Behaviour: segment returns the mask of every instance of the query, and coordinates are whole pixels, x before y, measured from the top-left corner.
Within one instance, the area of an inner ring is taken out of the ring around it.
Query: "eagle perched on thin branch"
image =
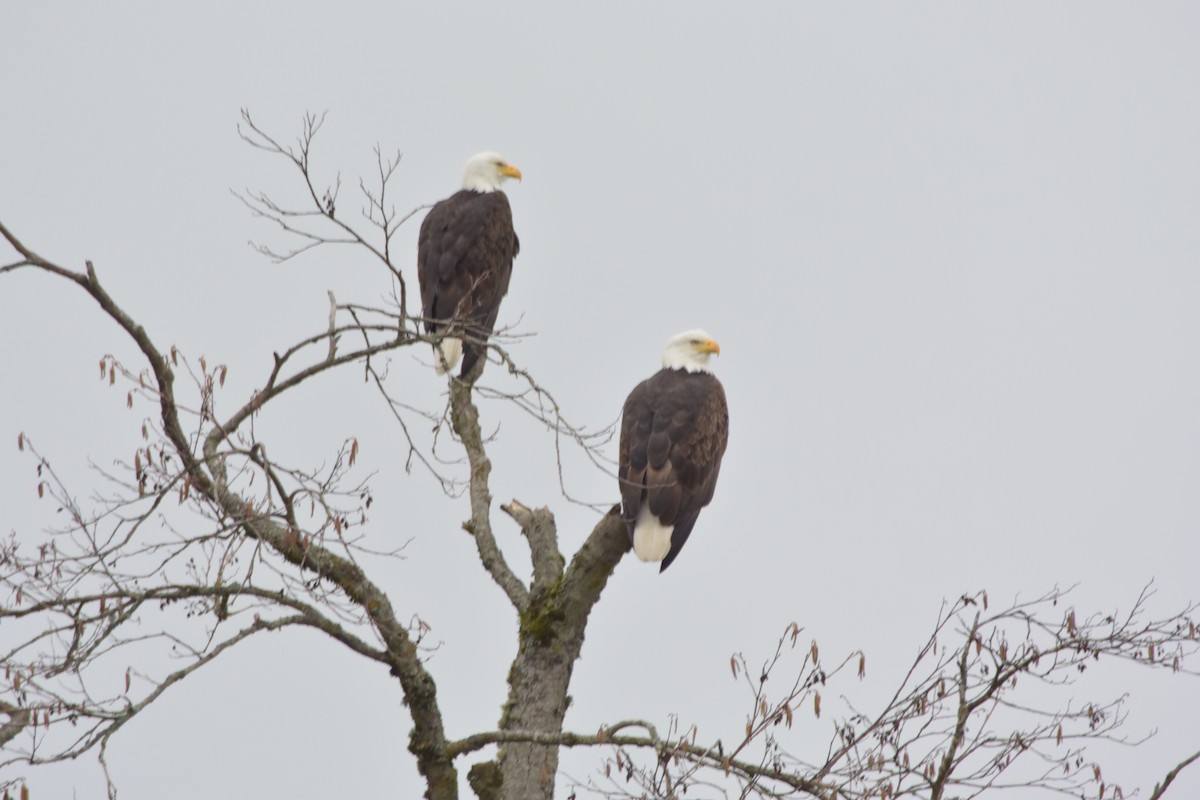
[[[501,301],[508,289],[513,261],[519,250],[519,241],[513,227],[511,207],[500,186],[506,178],[522,179],[521,172],[493,151],[473,155],[464,166],[463,189],[434,205],[423,221],[419,232],[417,265],[426,333],[443,336],[435,347],[435,369],[442,375],[462,361],[460,377],[468,378],[485,354],[487,338],[493,332]]]

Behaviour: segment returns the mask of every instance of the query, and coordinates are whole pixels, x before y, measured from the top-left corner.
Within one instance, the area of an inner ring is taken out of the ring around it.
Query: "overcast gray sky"
[[[305,111],[330,112],[313,157],[323,181],[342,174],[344,209],[377,144],[404,152],[396,201],[402,209],[449,195],[469,154],[495,148],[525,173],[509,191],[523,248],[500,319],[529,334],[512,353],[553,389],[570,419],[595,427],[612,422],[632,385],[655,370],[666,338],[702,326],[723,346],[715,368],[730,397],[731,438],[715,500],[667,574],[627,558],[598,605],[575,678],[568,727],[586,731],[627,716],[700,722],[701,735],[741,730],[745,698],[727,677],[730,652],[762,657],[793,619],[829,653],[867,650],[872,691],[885,694],[932,625],[941,599],[982,588],[1002,599],[1080,582],[1079,607],[1123,607],[1153,578],[1163,613],[1196,597],[1200,518],[1200,145],[1200,5],[1191,2],[817,3],[524,3],[9,3],[3,13],[0,218],[38,252],[75,268],[91,258],[111,291],[160,343],[230,364],[229,404],[260,384],[274,350],[323,327],[328,288],[344,300],[379,301],[388,276],[353,250],[327,250],[278,266],[253,253],[247,240],[285,243],[228,192],[246,187],[299,197],[285,164],[248,149],[235,134],[240,106],[281,138],[294,139]],[[409,797],[419,794],[398,687],[384,672],[310,635],[285,634],[247,645],[173,691],[115,740],[109,761],[124,798]],[[432,661],[451,736],[495,727],[516,623],[459,528],[467,503],[445,499],[427,474],[404,475],[401,439],[368,387],[347,375],[290,399],[258,428],[276,454],[319,464],[349,435],[361,438],[363,467],[377,471],[372,536],[388,546],[412,537],[407,559],[379,577],[398,608],[426,619],[443,646]],[[87,456],[102,466],[127,456],[140,421],[95,377],[105,352],[135,360],[126,341],[77,290],[38,274],[0,277],[0,492],[3,532],[41,529],[54,521],[11,442],[23,430],[87,498]],[[577,546],[595,517],[558,496],[550,437],[496,402],[481,410],[500,430],[492,495],[554,508],[565,549]],[[1131,733],[1159,728],[1158,741],[1124,756],[1114,781],[1149,784],[1200,744],[1200,685],[1160,678],[1111,686],[1132,693]],[[31,775],[37,797],[98,796],[98,768],[91,759]],[[427,404],[441,389],[428,370],[406,352],[394,361],[391,380]],[[568,463],[569,488],[590,500],[615,501],[615,481],[581,461]],[[583,777],[598,757],[572,753],[564,767]],[[496,520],[506,550],[523,552],[516,528]],[[415,255],[416,222],[395,243]],[[1174,794],[1200,795],[1195,770]]]

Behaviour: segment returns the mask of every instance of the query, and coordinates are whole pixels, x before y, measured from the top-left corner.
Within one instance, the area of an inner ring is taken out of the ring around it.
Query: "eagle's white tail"
[[[651,562],[661,562],[669,552],[671,544],[671,537],[674,526],[663,525],[658,518],[651,514],[648,505],[642,507],[634,528],[633,546],[635,553],[642,561]]]
[[[435,370],[437,374],[442,375],[452,370],[460,361],[463,349],[462,339],[454,337],[446,337],[435,347]]]

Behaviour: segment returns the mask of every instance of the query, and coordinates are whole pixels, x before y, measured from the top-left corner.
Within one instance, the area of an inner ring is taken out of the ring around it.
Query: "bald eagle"
[[[521,172],[493,151],[473,155],[465,165],[462,190],[434,205],[421,224],[418,241],[418,272],[425,329],[428,334],[444,336],[435,348],[435,367],[439,375],[451,370],[462,360],[461,377],[468,377],[485,352],[486,339],[493,332],[501,301],[508,289],[513,261],[519,250],[519,241],[513,227],[511,208],[506,195],[498,189],[506,178],[521,178]]]
[[[667,343],[660,371],[634,388],[624,404],[619,447],[619,476],[623,516],[636,554],[642,561],[662,561],[660,571],[665,570],[677,556],[691,532],[702,509],[712,500],[728,436],[728,411],[723,387],[707,366],[711,355],[721,353],[718,344],[700,329],[674,335]]]

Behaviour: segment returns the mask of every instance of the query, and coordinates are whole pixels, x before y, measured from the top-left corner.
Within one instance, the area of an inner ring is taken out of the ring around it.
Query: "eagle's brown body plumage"
[[[665,368],[636,386],[624,404],[619,449],[619,472],[623,517],[632,538],[640,516],[645,508],[664,526],[672,526],[670,546],[660,568],[665,570],[676,557],[691,533],[701,510],[712,500],[728,438],[728,412],[724,390],[717,378],[707,371],[691,372],[683,369]]]
[[[458,336],[463,339],[462,377],[468,376],[485,352],[486,341],[494,329],[501,301],[509,287],[513,261],[519,250],[519,240],[514,230],[510,204],[504,193],[499,191],[482,192],[465,189],[436,204],[422,222],[418,242],[418,271],[425,328],[428,333]]]

